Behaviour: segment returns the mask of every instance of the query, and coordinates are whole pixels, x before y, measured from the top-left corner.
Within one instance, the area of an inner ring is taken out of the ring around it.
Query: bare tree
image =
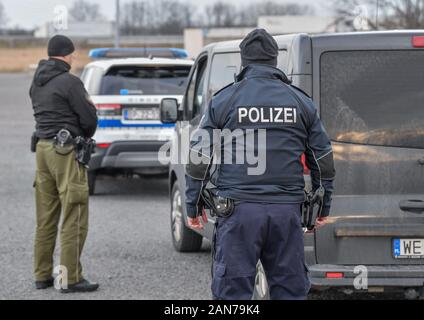
[[[219,1],[211,5],[207,6],[205,12],[206,12],[207,22],[208,26],[219,27],[229,27],[233,26],[237,24],[238,14],[237,9],[234,5]]]
[[[185,27],[191,27],[193,22],[192,17],[195,13],[195,7],[188,2],[182,3],[178,1],[172,0],[161,0],[161,6],[160,15],[158,12],[159,21],[158,28],[161,33],[171,34],[176,33],[182,33]]]
[[[301,5],[294,3],[290,3],[282,4],[275,1],[258,1],[237,8],[233,5],[222,2],[218,2],[205,8],[208,24],[208,26],[217,27],[240,26],[245,26],[252,27],[257,25],[258,19],[261,16],[301,15],[314,14],[314,8],[307,5]]]
[[[393,29],[397,28],[406,29],[416,29],[424,27],[424,0],[381,0],[382,4],[381,8],[382,16],[381,26],[387,29]]]
[[[142,28],[146,25],[145,16],[146,18],[146,10],[144,2],[139,2],[133,1],[129,3],[126,3],[123,7],[121,11],[122,18],[121,25],[122,23],[121,29],[122,33],[126,35],[133,35],[139,33]]]
[[[281,4],[275,1],[258,1],[255,3],[237,7],[233,4],[227,3],[222,0],[206,6],[203,14],[197,14],[198,7],[189,1],[173,0],[133,0],[125,3],[122,8],[122,33],[126,35],[147,34],[181,34],[185,28],[193,26],[226,27],[247,26],[252,27],[257,25],[259,16],[268,15],[291,15],[314,14],[313,7],[300,5],[295,3]]]
[[[289,3],[283,4],[272,1],[267,1],[263,2],[259,2],[253,3],[241,8],[239,16],[240,16],[240,25],[255,26],[260,16],[271,16],[294,15],[312,15],[315,13],[313,7],[306,5],[301,5],[294,3]]]
[[[257,11],[259,15],[303,15],[314,14],[314,8],[307,5],[301,5],[294,3],[289,3],[283,4],[272,1],[266,1],[264,2],[259,2],[256,4],[250,5]]]
[[[407,29],[424,28],[424,0],[352,0],[333,0],[333,7],[338,20],[353,28],[353,23],[358,17],[367,21],[369,28],[374,30],[378,28],[389,29]],[[358,8],[366,8],[365,13],[363,9]]]
[[[147,0],[139,1],[134,0],[123,5],[122,12],[122,33],[127,35],[146,34],[181,34],[185,28],[193,25],[193,16],[195,16],[196,7],[188,2],[181,2],[177,0]]]
[[[69,11],[70,15],[77,21],[82,22],[93,21],[100,20],[104,18],[100,11],[99,5],[97,4],[91,4],[85,0],[76,0],[73,4],[72,8]]]

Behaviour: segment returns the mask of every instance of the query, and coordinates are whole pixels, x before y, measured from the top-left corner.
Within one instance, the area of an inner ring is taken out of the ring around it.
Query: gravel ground
[[[98,194],[90,199],[90,228],[83,256],[83,264],[86,277],[100,283],[100,290],[94,293],[62,295],[54,290],[37,291],[33,289],[32,268],[32,254],[35,219],[32,184],[34,177],[34,155],[29,152],[29,138],[33,129],[32,110],[28,96],[28,90],[31,78],[29,74],[0,74],[0,131],[1,135],[0,164],[0,299],[199,299],[210,299],[210,244],[205,240],[202,252],[193,254],[181,254],[174,251],[170,236],[168,188],[166,179],[162,178],[127,179],[105,178],[98,183]],[[354,295],[349,297],[333,292],[318,294],[311,294],[312,299],[359,298],[363,299],[394,298],[387,295]]]

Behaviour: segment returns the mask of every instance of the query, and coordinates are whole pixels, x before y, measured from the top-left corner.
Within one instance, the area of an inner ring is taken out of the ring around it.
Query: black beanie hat
[[[278,50],[278,45],[274,38],[264,29],[255,29],[247,35],[240,45],[241,52],[242,66],[245,67],[249,64],[253,63],[262,64],[267,64],[275,67],[277,66]]]
[[[64,57],[73,53],[75,50],[74,44],[72,42],[68,37],[61,35],[55,35],[49,40],[48,47],[48,56],[51,57],[53,56]]]

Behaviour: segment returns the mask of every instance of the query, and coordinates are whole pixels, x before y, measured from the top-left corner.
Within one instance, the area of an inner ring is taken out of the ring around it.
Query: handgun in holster
[[[224,197],[218,196],[215,192],[208,188],[204,188],[201,193],[202,200],[206,208],[211,210],[211,217],[228,218],[233,214],[234,210],[234,200],[230,199]]]
[[[307,193],[306,194],[305,201],[302,205],[302,228],[306,231],[311,231],[315,229],[315,222],[321,215],[323,207],[325,193],[325,189],[321,186],[317,190]]]
[[[94,139],[81,137],[80,136],[75,139],[76,153],[76,158],[78,162],[87,167],[95,150],[96,143]]]
[[[30,148],[31,152],[35,153],[36,151],[36,147],[39,140],[39,139],[36,134],[35,132],[34,132],[31,137],[31,144]]]

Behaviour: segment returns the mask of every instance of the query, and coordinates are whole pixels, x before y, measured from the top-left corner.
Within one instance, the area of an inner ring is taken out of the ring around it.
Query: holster
[[[30,148],[31,152],[35,153],[36,151],[36,147],[39,140],[39,138],[37,137],[35,132],[34,132],[31,137],[31,143]]]
[[[76,152],[76,158],[78,162],[87,167],[95,150],[96,143],[95,140],[88,138],[81,137],[77,137],[75,140]]]
[[[211,216],[215,217],[224,218],[229,218],[234,212],[235,205],[234,200],[222,197],[215,194],[215,192],[210,189],[204,188],[201,193],[202,199],[206,207],[211,210]]]
[[[315,229],[315,223],[317,219],[321,216],[323,206],[323,202],[325,193],[325,189],[321,186],[315,191],[307,193],[305,198],[306,198],[305,202],[302,205],[302,228],[306,229],[307,231],[311,231]]]

